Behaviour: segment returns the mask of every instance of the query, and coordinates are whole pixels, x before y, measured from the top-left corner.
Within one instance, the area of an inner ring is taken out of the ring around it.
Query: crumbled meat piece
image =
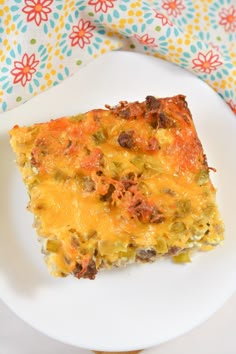
[[[171,128],[175,126],[175,122],[167,116],[164,112],[159,112],[161,113],[153,113],[151,119],[151,125],[154,129],[158,128],[162,128],[166,129],[167,128]]]
[[[132,217],[136,217],[140,222],[145,223],[160,223],[164,221],[164,217],[162,213],[158,210],[156,206],[152,205],[147,201],[143,199],[139,198],[140,199],[135,200],[133,204],[130,205],[129,209],[128,209]]]
[[[144,262],[149,262],[154,260],[156,256],[156,254],[157,254],[155,249],[151,248],[147,249],[141,249],[137,250],[136,257],[136,259],[141,261]]]
[[[129,179],[126,179],[122,180],[122,183],[125,189],[125,190],[129,190],[129,188],[137,184],[135,181]]]
[[[94,261],[92,260],[90,260],[86,268],[84,270],[81,264],[77,263],[76,264],[76,265],[73,272],[74,276],[78,278],[87,278],[92,280],[96,278],[95,277],[97,273],[96,265]]]
[[[174,127],[175,123],[163,112],[162,111],[159,115],[159,119],[158,126],[160,128],[165,128],[163,129]]]
[[[168,253],[168,254],[173,256],[178,254],[180,251],[182,249],[176,246],[173,246],[169,248]]]
[[[158,224],[163,222],[165,219],[162,213],[155,207],[152,208],[152,213],[150,217],[150,223],[154,223]]]
[[[86,192],[91,192],[95,191],[95,183],[92,179],[92,178],[88,176],[84,176],[83,179],[83,190]]]
[[[76,263],[76,265],[73,271],[74,276],[78,278],[80,278],[80,275],[82,271],[82,265],[78,263]]]
[[[83,273],[83,278],[88,278],[92,280],[96,278],[95,277],[97,273],[96,265],[94,260],[90,260],[90,261],[86,270],[84,274]]]
[[[128,120],[133,120],[140,116],[144,113],[145,110],[144,105],[136,101],[136,102],[129,103],[126,101],[121,101],[118,106],[112,107],[108,106],[110,105],[105,105],[105,107],[112,111],[121,118]]]
[[[131,187],[137,184],[137,181],[135,179],[135,174],[131,172],[131,173],[128,174],[121,179],[121,182],[125,189],[126,190],[127,190]]]
[[[133,147],[134,143],[133,137],[134,133],[134,131],[126,131],[128,132],[122,131],[124,132],[121,132],[118,138],[118,142],[120,146],[126,148],[131,149]]]
[[[100,198],[101,201],[110,201],[112,199],[112,195],[115,190],[115,189],[114,185],[110,184],[107,192],[105,195],[101,195]]]
[[[119,115],[119,117],[126,119],[128,119],[130,116],[130,111],[129,107],[127,108],[125,108],[120,111],[118,115]]]
[[[146,99],[146,106],[149,111],[153,111],[158,109],[160,106],[160,100],[155,98],[154,96],[147,96]]]

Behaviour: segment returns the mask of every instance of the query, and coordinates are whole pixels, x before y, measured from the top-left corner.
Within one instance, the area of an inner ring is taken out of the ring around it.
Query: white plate
[[[188,331],[205,320],[217,310],[236,289],[236,235],[235,210],[236,190],[235,186],[236,174],[235,156],[236,146],[236,121],[231,111],[219,96],[203,82],[187,72],[172,64],[139,54],[120,52],[114,52],[100,58],[88,65],[77,74],[60,85],[42,94],[16,109],[6,113],[0,117],[0,197],[0,295],[7,305],[20,317],[40,331],[61,341],[85,348],[110,351],[134,350],[151,346],[161,343]],[[151,265],[140,265],[130,266],[125,269],[101,272],[94,281],[76,279],[71,277],[64,279],[53,279],[48,274],[40,253],[40,246],[36,240],[36,235],[32,227],[32,215],[25,210],[28,197],[14,162],[14,157],[9,145],[7,131],[15,124],[24,125],[68,114],[73,114],[109,104],[115,104],[120,100],[143,100],[146,95],[169,96],[179,93],[186,95],[201,139],[208,157],[209,165],[216,167],[218,172],[212,177],[219,190],[217,197],[226,227],[226,240],[223,247],[219,247],[214,251],[195,256],[193,263],[186,265],[175,265],[168,261],[161,261]]]

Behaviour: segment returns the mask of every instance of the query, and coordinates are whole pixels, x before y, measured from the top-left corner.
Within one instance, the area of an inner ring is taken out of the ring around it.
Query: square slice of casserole
[[[215,190],[209,178],[209,168],[189,110],[184,95],[158,99],[149,95],[144,102],[121,102],[115,107],[106,106],[106,109],[96,109],[76,116],[66,117],[27,127],[16,126],[10,131],[11,143],[17,157],[17,162],[30,197],[28,208],[35,216],[35,224],[47,265],[51,273],[56,276],[74,275],[78,278],[88,278],[93,279],[98,271],[103,268],[119,267],[133,262],[151,262],[161,256],[171,256],[177,262],[186,262],[190,260],[190,254],[196,250],[208,250],[213,248],[223,240],[223,224],[220,218],[215,198]]]

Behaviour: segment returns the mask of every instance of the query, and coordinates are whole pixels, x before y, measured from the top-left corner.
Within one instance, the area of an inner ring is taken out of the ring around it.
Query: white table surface
[[[185,335],[154,348],[146,349],[142,354],[200,354],[236,354],[236,294],[234,294],[219,311],[212,316],[209,320]],[[33,329],[12,313],[0,300],[0,354],[93,354],[90,351],[66,345],[49,338]]]

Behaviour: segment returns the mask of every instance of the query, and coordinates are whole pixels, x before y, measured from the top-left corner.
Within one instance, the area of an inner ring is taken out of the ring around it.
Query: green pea
[[[80,114],[73,116],[69,118],[72,122],[79,122],[83,120],[85,116],[84,114]]]
[[[173,222],[175,223],[171,224],[170,229],[171,232],[177,233],[181,233],[185,231],[186,229],[186,227],[184,223],[182,222]]]
[[[39,184],[39,180],[38,179],[34,179],[34,181],[30,183],[28,187],[29,191],[30,191],[36,186]]]
[[[101,130],[97,131],[94,135],[93,133],[93,136],[94,141],[97,145],[103,143],[106,139],[106,138],[103,131]]]
[[[60,182],[64,181],[67,177],[67,176],[63,171],[59,170],[57,170],[54,175],[55,180],[59,182]]]
[[[196,221],[195,221],[191,229],[193,234],[193,235],[200,236],[205,234],[209,228],[210,224],[206,221],[208,220],[201,219]]]
[[[54,253],[57,253],[59,250],[60,246],[60,242],[61,241],[52,239],[50,240],[51,239],[47,240],[46,247],[46,251]]]
[[[205,184],[209,181],[209,174],[208,170],[202,170],[197,174],[196,178],[196,182],[197,182],[199,186],[201,186]]]
[[[177,206],[181,214],[187,215],[188,214],[191,212],[191,201],[189,200],[180,200],[177,202]]]
[[[210,217],[208,216],[213,216],[214,212],[215,212],[215,208],[214,206],[210,204],[210,206],[209,204],[206,208],[205,207],[203,211],[204,215]]]
[[[187,263],[191,262],[191,259],[188,252],[184,252],[180,254],[173,257],[174,262],[179,263]]]
[[[130,160],[131,163],[137,168],[139,169],[137,170],[143,171],[144,169],[144,160],[143,156],[136,156]]]

